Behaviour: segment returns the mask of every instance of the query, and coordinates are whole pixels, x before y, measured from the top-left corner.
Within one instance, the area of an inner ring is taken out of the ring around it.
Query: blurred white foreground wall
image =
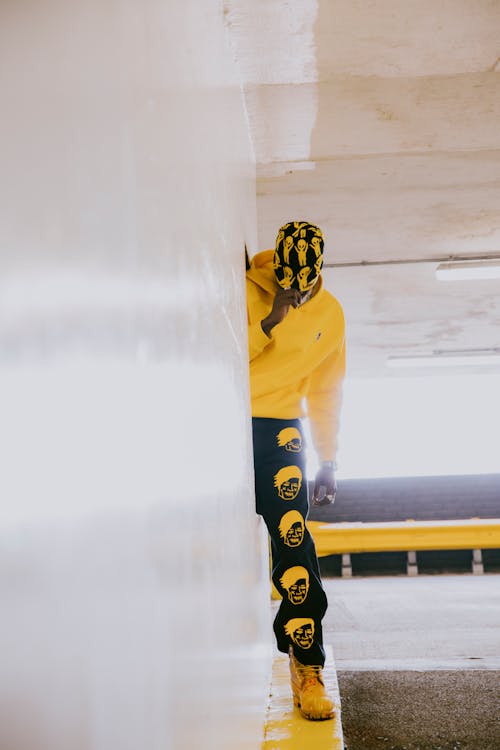
[[[178,750],[259,747],[269,665],[268,580],[262,530],[254,513],[248,402],[243,245],[255,252],[255,174],[239,83],[225,34],[222,4],[214,0],[121,2],[40,0],[2,3],[0,10],[0,164],[0,596],[1,600],[0,745],[3,750]]]

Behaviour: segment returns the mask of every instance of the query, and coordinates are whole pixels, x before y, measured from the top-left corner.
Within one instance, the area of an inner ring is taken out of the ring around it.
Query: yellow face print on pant
[[[297,466],[286,466],[279,470],[274,477],[274,485],[277,489],[279,497],[284,500],[292,500],[296,498],[300,490],[302,483],[302,474],[300,468]]]
[[[289,620],[285,626],[285,632],[300,649],[308,649],[313,645],[314,635],[314,621],[310,618],[294,618]]]
[[[299,453],[302,448],[302,437],[300,432],[297,428],[289,427],[281,430],[278,434],[276,439],[277,439],[278,446],[283,447],[287,452]]]
[[[303,516],[297,511],[293,510],[284,514],[280,521],[279,528],[279,532],[284,544],[290,547],[296,547],[300,546],[304,538],[305,526]]]
[[[309,586],[309,574],[306,568],[302,566],[293,566],[285,571],[280,580],[281,585],[288,591],[288,598],[291,603],[295,605],[302,604],[307,597]]]

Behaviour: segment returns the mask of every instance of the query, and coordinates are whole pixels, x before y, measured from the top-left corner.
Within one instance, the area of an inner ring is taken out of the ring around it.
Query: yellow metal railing
[[[307,521],[308,528],[313,537],[318,557],[338,554],[342,554],[342,576],[352,576],[351,554],[367,552],[385,552],[398,551],[407,553],[407,573],[415,576],[418,572],[416,552],[420,551],[465,550],[472,550],[472,572],[479,574],[484,571],[481,550],[495,548],[500,548],[500,518],[492,519],[482,519],[474,518],[465,520],[384,522],[372,523],[329,523],[313,521]],[[281,596],[272,582],[271,597],[275,600],[280,600]]]
[[[438,521],[414,521],[370,523],[327,523],[308,520],[307,525],[314,539],[318,556],[349,553],[370,552],[406,551],[500,548],[500,518],[492,519],[474,519],[464,520]]]

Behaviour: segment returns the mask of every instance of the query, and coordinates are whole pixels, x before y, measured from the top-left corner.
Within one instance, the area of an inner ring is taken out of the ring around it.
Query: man
[[[301,418],[309,416],[314,446],[322,463],[314,483],[313,503],[333,502],[336,490],[335,476],[338,421],[345,364],[344,319],[340,303],[323,288],[320,273],[323,262],[324,237],[317,226],[302,221],[286,223],[279,231],[275,249],[258,253],[247,267],[247,302],[256,499],[257,512],[263,516],[270,534],[273,564],[273,582],[283,598],[273,625],[278,649],[289,654],[292,689],[295,704],[306,718],[314,720],[331,719],[334,714],[334,706],[324,687],[322,669],[325,660],[321,623],[327,607],[313,540],[305,525],[308,509],[308,494],[305,470],[304,441]]]

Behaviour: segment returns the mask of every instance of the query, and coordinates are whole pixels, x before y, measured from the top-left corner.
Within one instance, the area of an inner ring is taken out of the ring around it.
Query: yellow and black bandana
[[[304,293],[310,290],[314,285],[320,273],[323,263],[323,252],[324,242],[321,230],[316,226],[304,221],[286,223],[279,231],[277,238],[274,259],[274,268],[277,281],[282,288],[294,288]]]

